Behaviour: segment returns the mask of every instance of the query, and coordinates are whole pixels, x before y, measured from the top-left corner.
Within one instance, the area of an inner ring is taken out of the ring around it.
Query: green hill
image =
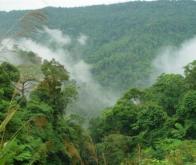
[[[184,40],[192,38],[196,33],[196,2],[192,1],[157,1],[155,2],[131,2],[106,6],[102,5],[98,6],[74,8],[45,8],[44,11],[48,17],[48,27],[59,29],[65,33],[73,37],[77,36],[82,33],[89,37],[88,42],[82,54],[85,61],[93,65],[92,71],[96,79],[105,87],[125,90],[130,87],[147,86],[149,83],[149,76],[152,71],[151,63],[154,58],[162,47],[167,46],[179,46]],[[10,31],[15,32],[18,27],[17,19],[27,11],[13,11],[8,13],[4,12],[0,12],[0,38],[7,37],[5,33],[12,23],[17,25]]]
[[[17,33],[22,31],[20,22],[27,11],[0,12],[0,39],[23,36],[28,33],[33,35],[27,35],[40,42],[12,42],[19,44],[9,51],[0,48],[0,57],[7,55],[8,62],[0,62],[0,165],[59,165],[63,164],[72,165],[177,165],[194,165],[196,160],[196,60],[194,60],[184,68],[184,75],[163,73],[159,76],[152,85],[149,81],[150,76],[153,71],[152,62],[163,47],[170,46],[178,47],[186,40],[194,37],[196,33],[196,1],[157,1],[155,2],[132,2],[112,5],[75,8],[46,8],[42,10],[48,18],[47,26],[51,29],[44,30],[59,29],[72,38],[73,43],[66,47],[61,35],[54,36],[50,38],[45,33],[34,31],[34,27],[40,27],[37,21],[26,17],[23,29],[25,33]],[[75,67],[74,60],[79,56],[92,66],[92,73],[96,80],[105,87],[115,90],[108,94],[108,90],[99,86],[91,77],[87,66],[79,60],[79,67]],[[82,34],[88,37],[86,46],[80,47],[75,41]],[[122,91],[127,90],[112,106],[110,102],[115,99],[115,93],[117,89]],[[37,11],[28,16],[35,15],[40,21],[45,19],[42,14]],[[36,49],[25,51],[20,49],[27,44]],[[63,43],[52,41],[59,37]],[[57,59],[41,60],[49,56]],[[45,42],[43,49],[39,47],[41,42]],[[61,59],[62,54],[69,57]],[[13,61],[18,65],[9,64]],[[185,51],[191,55],[192,51]],[[187,53],[186,59],[190,59]],[[61,60],[65,65],[60,64]],[[79,76],[81,81],[77,81]],[[33,25],[34,21],[38,24]]]

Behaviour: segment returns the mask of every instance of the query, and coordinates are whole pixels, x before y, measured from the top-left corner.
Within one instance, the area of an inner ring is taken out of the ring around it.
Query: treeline
[[[112,165],[135,165],[139,164],[152,165],[175,165],[194,164],[196,160],[196,143],[195,141],[196,135],[196,60],[185,67],[185,76],[173,74],[162,74],[153,85],[146,89],[142,90],[134,88],[129,90],[122,98],[118,100],[115,106],[104,110],[101,116],[91,121],[88,130],[82,127],[83,120],[79,116],[66,114],[67,106],[77,98],[77,89],[76,84],[69,80],[69,75],[65,68],[55,60],[42,62],[37,58],[37,65],[31,65],[30,69],[35,66],[40,76],[35,76],[28,70],[30,77],[24,75],[25,66],[20,66],[16,67],[6,62],[1,63],[0,68],[0,165],[25,165],[27,164],[38,165],[82,164],[97,165],[95,164]]]
[[[121,99],[119,99],[114,107],[105,110],[101,117],[92,120],[90,129],[92,137],[96,144],[100,164],[121,164],[126,165],[130,164],[149,165],[183,165],[194,164],[196,161],[196,104],[196,60],[185,67],[185,76],[174,74],[162,74],[152,86],[146,89],[142,90],[134,88],[129,90]]]
[[[174,46],[178,47],[184,41],[193,37],[196,33],[196,23],[195,19],[196,15],[196,1],[167,1],[138,2],[131,2],[106,6],[102,5],[98,6],[77,8],[47,8],[42,10],[48,18],[47,27],[59,29],[74,38],[77,38],[81,33],[89,36],[85,50],[78,50],[82,51],[83,57],[87,63],[92,64],[92,71],[98,81],[107,88],[118,89],[124,91],[131,87],[138,87],[150,85],[149,84],[148,78],[152,71],[151,64],[154,59],[162,47],[169,46]],[[16,26],[12,29],[12,33],[16,34],[22,23],[20,22],[16,23],[19,17],[20,17],[28,11],[13,11],[9,13],[0,12],[0,38],[2,39],[6,37],[6,32],[12,24]],[[33,37],[40,41],[44,38],[38,35]]]
[[[79,117],[72,115],[66,115],[65,110],[68,104],[73,101],[77,94],[76,87],[69,79],[68,73],[63,66],[54,60],[50,61],[45,61],[40,66],[40,71],[42,74],[41,79],[36,79],[33,75],[30,79],[27,75],[31,75],[31,72],[25,76],[20,74],[18,68],[4,61],[0,66],[0,145],[0,165],[31,165],[42,165],[86,164],[97,161],[95,148],[91,138],[81,126],[80,119]],[[23,66],[23,73],[25,68],[29,68]],[[39,64],[35,67],[39,68]]]

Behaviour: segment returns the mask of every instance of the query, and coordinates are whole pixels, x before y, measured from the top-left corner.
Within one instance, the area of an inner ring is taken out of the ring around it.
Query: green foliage
[[[186,86],[185,82],[184,77],[180,75],[170,74],[162,74],[158,79],[154,85],[152,87],[152,92],[153,92],[155,97],[154,100],[158,102],[164,109],[168,114],[169,115],[173,115],[176,113],[178,102],[179,104],[179,100],[186,90]]]
[[[19,80],[20,76],[18,69],[14,66],[6,62],[3,62],[0,66],[0,98],[4,100],[10,100],[12,97],[14,92],[14,88],[13,83],[15,83]]]
[[[65,69],[63,65],[60,64],[53,59],[54,60],[50,61],[45,60],[43,63],[42,68],[41,68],[44,75],[46,79],[50,79],[50,78],[55,80],[58,81],[65,81],[69,79],[68,73]]]
[[[139,87],[149,85],[149,76],[153,70],[152,71],[151,63],[163,47],[172,46],[178,48],[181,43],[195,36],[196,32],[196,25],[195,21],[196,13],[196,2],[191,0],[167,1],[153,1],[151,2],[137,1],[120,4],[110,5],[103,5],[90,7],[74,8],[49,8],[43,9],[43,13],[48,17],[48,24],[49,28],[54,28],[62,30],[66,34],[74,38],[78,37],[80,33],[88,36],[87,45],[81,50],[85,61],[91,64],[93,74],[100,83],[106,87],[113,89],[119,89],[124,91],[131,87]],[[8,13],[0,12],[0,39],[6,38],[5,37],[7,29],[13,24],[17,25],[16,20],[24,14],[27,25],[25,31],[35,30],[35,22],[36,20],[40,27],[40,18],[43,18],[39,11],[32,13],[27,14],[27,11],[13,11]],[[39,41],[46,39],[38,34],[31,36]],[[20,28],[16,26],[10,34],[15,34]],[[35,16],[37,12],[39,16]],[[33,21],[28,20],[33,18]]]
[[[19,72],[16,67],[6,62],[3,62],[1,65],[1,76],[2,74],[1,78],[5,80],[6,83],[6,80],[12,82],[10,81],[17,82],[19,80],[19,76],[20,76]]]
[[[141,90],[137,89],[131,89],[120,99],[117,102],[114,106],[109,109],[106,109],[104,113],[98,118],[91,121],[90,130],[93,138],[97,144],[98,156],[103,165],[106,161],[109,164],[137,164],[152,165],[150,164],[158,165],[193,164],[195,161],[195,125],[196,125],[195,121],[196,117],[195,113],[196,109],[195,104],[196,103],[195,90],[189,88],[187,78],[180,75],[170,74],[162,74],[152,86],[146,89]],[[123,141],[129,148],[123,147],[122,139],[116,137],[126,137],[128,141],[124,139]],[[190,80],[191,76],[186,74]],[[186,68],[190,66],[190,63]]]
[[[28,164],[38,164],[42,165],[47,164],[57,165],[66,163],[67,164],[74,164],[86,162],[87,165],[90,162],[97,164],[96,153],[95,148],[90,137],[88,135],[79,124],[80,123],[77,118],[73,119],[71,116],[68,121],[68,115],[65,115],[65,111],[68,104],[75,99],[77,93],[75,84],[69,80],[69,77],[67,72],[62,65],[53,60],[49,62],[46,61],[42,64],[42,68],[44,79],[37,84],[37,88],[32,91],[29,98],[26,100],[26,104],[20,106],[21,100],[15,99],[14,94],[15,89],[13,85],[14,81],[19,81],[19,72],[15,67],[7,63],[3,63],[0,67],[6,69],[6,72],[0,72],[0,77],[6,81],[0,82],[0,90],[6,92],[5,89],[10,88],[10,97],[1,97],[0,108],[0,136],[0,165],[15,164],[19,164],[23,165]]]
[[[196,119],[196,91],[194,90],[189,90],[184,96],[177,112],[177,114],[181,123],[186,127],[187,127],[187,136],[194,138],[196,138]]]
[[[161,128],[166,120],[167,119],[167,115],[166,114],[161,107],[157,105],[152,103],[148,103],[147,105],[142,106],[139,110],[137,122],[138,128],[144,130],[149,131],[153,129]]]
[[[154,162],[153,161],[153,159],[159,161],[159,159],[164,159],[164,161],[160,161],[165,165],[172,164],[191,164],[196,161],[195,160],[196,158],[194,154],[195,154],[195,141],[183,141],[176,139],[164,139],[156,144],[155,147],[156,148],[148,148],[144,149],[142,156],[143,156],[143,163],[146,162],[146,164],[150,164],[150,161]]]
[[[21,59],[21,63],[25,63],[27,65],[33,65],[31,64],[36,65],[41,65],[42,62],[41,61],[42,59],[33,52],[31,51],[27,52],[29,51],[25,51],[18,48],[15,48],[15,52],[16,52],[18,57]]]
[[[131,144],[131,140],[129,136],[125,136],[120,134],[109,134],[111,135],[107,136],[104,138],[102,143],[98,143],[97,146],[97,151],[99,156],[100,162],[98,163],[102,164],[106,164],[110,165],[117,164],[121,164],[119,163],[123,161],[122,160],[126,158],[131,149],[130,142]]]
[[[185,72],[186,80],[190,88],[195,90],[196,88],[196,60],[194,61],[185,67]]]
[[[91,135],[83,128],[81,126],[84,121],[78,116],[66,114],[66,108],[77,96],[77,91],[76,84],[70,80],[67,72],[62,65],[53,60],[51,61],[45,61],[41,66],[43,76],[43,80],[38,82],[37,86],[30,94],[25,104],[21,104],[21,96],[14,92],[16,81],[21,81],[19,71],[12,65],[3,63],[0,67],[6,69],[7,72],[0,72],[0,77],[4,80],[0,84],[0,91],[2,91],[0,106],[0,138],[0,164],[4,165],[7,164],[38,164],[42,165],[49,164],[54,165],[65,164],[148,164],[162,165],[179,164],[191,164],[196,161],[195,154],[195,110],[196,94],[194,89],[190,88],[190,82],[185,80],[193,78],[188,74],[184,77],[179,75],[169,74],[164,74],[159,77],[153,86],[146,89],[140,90],[135,88],[131,89],[122,97],[117,102],[114,106],[106,109],[100,117],[91,121],[89,129]],[[9,96],[6,96],[8,90],[10,92]]]
[[[194,119],[196,118],[196,92],[195,90],[191,90],[187,92],[184,96],[181,103],[181,107],[179,108],[177,112],[180,117],[181,115],[181,118]]]
[[[68,97],[73,97],[75,93],[73,89],[69,88],[69,93],[66,93],[66,96],[64,96],[64,92],[67,92],[65,87],[65,90],[62,90],[62,86],[63,82],[68,80],[69,78],[67,71],[64,68],[64,67],[54,60],[53,60],[49,62],[45,60],[41,68],[44,75],[44,79],[38,86],[36,90],[32,93],[32,97],[33,97],[41,102],[44,102],[50,105],[54,109],[53,114],[53,115],[57,117],[60,113],[62,115],[69,102],[68,101]],[[56,117],[55,121],[57,119]]]
[[[20,65],[19,70],[11,64],[1,63],[0,68],[0,165],[15,164],[38,164],[42,165],[79,164],[130,164],[159,165],[192,164],[196,162],[195,121],[196,117],[195,68],[195,61],[185,67],[185,76],[173,74],[162,74],[153,85],[146,89],[131,88],[114,106],[106,109],[100,117],[91,121],[89,131],[93,139],[82,126],[82,118],[65,113],[68,105],[77,97],[76,84],[70,81],[68,72],[62,65],[54,60],[41,62],[34,53],[17,50],[21,58],[28,61],[27,65]],[[56,9],[48,8],[44,10],[50,18],[48,27],[61,29],[65,33],[75,37],[82,33],[89,36],[89,44],[83,51],[85,60],[92,65],[92,71],[101,84],[110,88],[118,87],[121,91],[131,87],[145,86],[149,84],[148,77],[151,72],[150,64],[161,47],[171,45],[178,46],[185,40],[193,36],[196,32],[195,18],[196,14],[195,1],[158,1],[154,2],[133,2],[117,5],[72,9]],[[33,79],[39,77],[36,88],[31,91],[29,97],[22,96],[16,92],[17,82],[25,78],[28,73],[32,74]],[[0,33],[4,33],[10,23],[14,23],[25,11],[20,12],[0,13],[1,26]],[[40,40],[39,36],[34,36],[35,39]],[[28,25],[27,30],[34,28]],[[40,76],[36,77],[37,72]]]

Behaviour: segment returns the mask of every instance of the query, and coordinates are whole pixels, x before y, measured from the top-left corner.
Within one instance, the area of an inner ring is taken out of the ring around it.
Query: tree
[[[187,128],[186,131],[186,136],[190,138],[196,138],[196,120],[195,122],[196,116],[196,91],[194,90],[190,90],[185,94],[177,111],[177,114],[181,123]]]
[[[177,107],[179,100],[185,92],[186,90],[186,86],[184,77],[180,75],[172,74],[162,74],[157,80],[151,89],[153,94],[153,100],[158,102],[164,109],[167,113],[170,116],[175,114],[177,109]]]
[[[185,79],[190,89],[194,89],[195,91],[196,87],[196,60],[186,66],[185,69],[185,73],[186,79]]]
[[[67,164],[98,164],[95,147],[87,132],[82,128],[79,120],[71,115],[66,115],[64,111],[69,103],[74,100],[76,93],[77,95],[75,84],[70,81],[68,74],[62,65],[53,60],[49,62],[46,60],[42,67],[44,78],[38,85],[36,89],[32,89],[30,97],[26,101],[25,105],[21,106],[14,100],[11,101],[12,97],[2,97],[0,101],[0,154],[0,164],[19,164],[23,165],[28,164],[48,164],[57,165],[66,163]],[[13,79],[15,74],[11,74],[13,70],[11,66],[11,73],[7,69],[6,75],[3,71],[0,77],[7,83],[1,84],[13,88],[12,82],[20,79]],[[6,77],[9,73],[9,78]],[[4,105],[6,101],[6,108]]]
[[[163,108],[158,105],[157,105],[154,103],[146,103],[146,104],[140,107],[138,111],[139,111],[137,118],[137,124],[138,128],[142,131],[150,131],[154,129],[157,129],[163,127],[164,124],[167,119],[167,115],[164,111]]]
[[[64,82],[68,81],[69,78],[68,73],[65,69],[63,65],[60,64],[54,60],[50,61],[50,62],[45,60],[41,68],[44,75],[44,79],[38,86],[36,90],[32,93],[32,97],[36,97],[41,101],[45,102],[51,106],[54,110],[54,117],[60,116],[59,115],[60,113],[62,116],[67,105],[67,101],[66,103],[63,96],[62,86]],[[54,119],[57,120],[57,119],[58,118]]]
[[[6,62],[3,62],[0,66],[0,95],[1,99],[3,99],[12,100],[10,99],[14,96],[13,95],[15,89],[13,84],[17,83],[19,81],[20,75],[18,69],[14,66]]]
[[[120,134],[110,134],[104,138],[102,143],[98,143],[97,145],[98,155],[100,161],[98,162],[101,164],[109,164],[107,165],[121,164],[122,161],[126,158],[127,158],[128,154],[132,148],[131,147],[131,138],[128,136],[127,136]]]

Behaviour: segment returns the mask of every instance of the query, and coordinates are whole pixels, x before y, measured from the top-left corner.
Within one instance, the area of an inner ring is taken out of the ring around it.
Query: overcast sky
[[[64,7],[68,7],[85,6],[101,4],[108,4],[122,2],[126,2],[130,0],[0,0],[0,10],[10,11],[11,10],[28,9],[33,9],[42,8],[47,6]]]

